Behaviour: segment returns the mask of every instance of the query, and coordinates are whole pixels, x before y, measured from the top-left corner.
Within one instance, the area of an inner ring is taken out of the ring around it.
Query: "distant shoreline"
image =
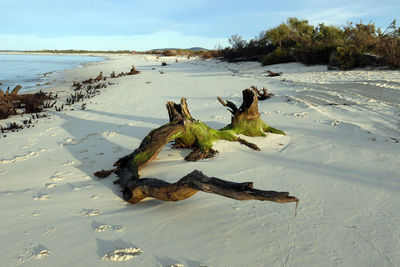
[[[87,64],[105,61],[109,58],[102,54],[64,54],[42,53],[20,52],[0,52],[0,55],[17,55],[48,56],[89,57],[96,57],[100,59],[93,61],[88,61],[82,60],[82,62],[77,62],[73,64],[65,63],[65,66],[57,66],[55,63],[51,69],[52,62],[48,62],[49,66],[43,66],[43,70],[32,71],[31,74],[23,75],[20,79],[15,81],[11,80],[7,83],[3,83],[0,87],[4,90],[6,90],[8,86],[11,89],[17,85],[23,86],[21,93],[34,93],[40,91],[47,91],[50,89],[58,86],[60,77],[64,76],[63,73],[68,70],[84,68],[86,64]],[[10,79],[5,77],[5,81],[6,80]],[[27,82],[28,79],[31,82]]]

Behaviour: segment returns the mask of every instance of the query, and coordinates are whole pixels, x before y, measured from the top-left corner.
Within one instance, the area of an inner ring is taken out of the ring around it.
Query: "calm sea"
[[[44,74],[46,73],[79,67],[84,63],[105,60],[101,57],[67,55],[20,55],[0,54],[0,88],[4,91],[10,86],[10,90],[17,85],[21,85],[22,87],[21,91],[41,88],[36,86],[38,84],[43,84],[45,79]]]

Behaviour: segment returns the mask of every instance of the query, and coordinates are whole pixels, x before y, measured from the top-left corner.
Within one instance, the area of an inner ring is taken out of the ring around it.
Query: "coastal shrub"
[[[349,69],[360,66],[361,50],[357,47],[354,45],[347,45],[349,46],[341,47],[337,47],[336,52],[335,62],[338,67],[342,69]]]
[[[161,53],[165,56],[177,56],[178,54],[179,53],[175,50],[166,50]]]
[[[208,51],[202,51],[200,55],[202,57],[200,58],[206,59],[219,58],[220,56],[216,50],[213,51],[209,50],[211,51],[206,50]]]
[[[383,62],[392,68],[400,68],[400,28],[396,26],[395,20],[382,34],[380,29],[375,27],[374,23],[370,22],[366,24],[361,22],[356,24],[350,22],[346,25],[341,27],[333,26],[329,26],[322,23],[316,26],[310,25],[307,20],[301,20],[297,18],[288,18],[287,21],[273,28],[263,31],[256,37],[247,41],[238,35],[234,35],[228,40],[231,46],[224,49],[214,50],[204,54],[203,58],[219,58],[230,62],[249,61],[257,60],[266,65],[296,61],[309,65],[318,64],[326,64],[343,69],[349,69],[357,67],[372,66],[382,66]]]
[[[388,66],[393,69],[397,69],[400,68],[400,27],[396,27],[396,21],[395,19],[383,33],[379,33],[379,42],[377,43],[376,50],[378,54],[383,56]]]
[[[314,30],[312,38],[312,43],[311,47],[314,47],[321,50],[327,49],[329,50],[336,49],[336,47],[343,46],[345,43],[345,36],[343,31],[341,28],[334,26],[328,26],[323,23],[320,23]]]
[[[301,20],[292,17],[287,19],[287,23],[283,23],[278,26],[267,31],[263,34],[265,35],[263,39],[268,43],[269,42],[279,47],[286,48],[305,48],[310,47],[312,42],[314,31],[314,27],[308,23],[308,20]]]
[[[399,69],[400,67],[400,39],[398,38],[387,38],[387,39],[380,42],[378,48],[379,54],[380,54],[384,57],[387,64],[390,68],[395,69]]]
[[[367,24],[359,23],[354,25],[351,21],[350,23],[343,27],[343,31],[347,44],[355,46],[362,52],[373,52],[374,48],[378,41],[377,36],[377,32],[374,24],[371,21]]]
[[[278,26],[265,32],[264,38],[263,38],[266,43],[270,42],[275,45],[279,47],[288,47],[292,45],[291,43],[290,34],[290,29],[288,25],[284,23],[283,23]]]
[[[281,63],[286,63],[295,61],[292,56],[291,57],[288,51],[288,50],[279,47],[272,52],[268,54],[262,59],[261,64],[265,66],[265,65],[269,65]]]
[[[314,26],[310,25],[309,24],[308,20],[301,20],[292,17],[287,20],[287,23],[290,29],[290,40],[295,44],[294,46],[298,48],[307,48],[311,46],[314,32]]]
[[[295,61],[304,63],[304,64],[308,65],[325,64],[329,64],[330,62],[331,55],[335,52],[336,48],[326,47],[318,47],[314,48],[306,48],[292,49],[290,50],[290,54]]]

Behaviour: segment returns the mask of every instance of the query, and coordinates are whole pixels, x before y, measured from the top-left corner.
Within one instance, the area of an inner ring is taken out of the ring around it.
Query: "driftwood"
[[[252,188],[254,183],[250,182],[239,183],[227,181],[213,177],[209,177],[197,170],[194,171],[185,176],[175,183],[169,183],[159,179],[149,178],[134,180],[130,179],[126,180],[121,179],[117,182],[124,188],[123,193],[123,198],[130,203],[136,203],[148,197],[152,197],[164,201],[178,201],[183,200],[192,196],[199,191],[216,194],[238,200],[252,200],[271,201],[281,203],[294,202],[298,202],[297,198],[290,196],[288,192],[265,191]]]
[[[96,82],[97,82],[103,79],[103,72],[99,72],[101,73],[93,80]]]
[[[274,95],[273,93],[268,93],[265,87],[264,89],[263,87],[262,92],[259,90],[258,89],[258,88],[254,86],[249,87],[256,93],[259,101],[265,100],[270,98],[270,97]]]
[[[276,73],[277,72],[273,72],[269,70],[265,71],[265,73],[268,73],[269,78],[270,77],[281,76],[282,74],[282,72]]]
[[[127,202],[136,203],[147,197],[153,197],[165,201],[177,201],[185,199],[193,195],[198,191],[202,191],[221,195],[240,200],[248,200],[252,199],[272,201],[281,203],[298,202],[297,198],[291,196],[286,192],[265,191],[252,188],[252,182],[237,183],[209,177],[196,170],[174,183],[168,183],[158,179],[151,178],[139,179],[139,170],[156,157],[163,147],[171,141],[175,141],[174,148],[189,148],[193,150],[184,160],[193,161],[212,157],[219,152],[211,148],[216,140],[224,140],[238,142],[255,150],[259,150],[258,146],[247,141],[237,136],[239,134],[250,136],[265,136],[265,132],[284,134],[284,132],[271,127],[262,121],[258,112],[257,96],[253,89],[245,89],[243,93],[243,103],[239,108],[231,101],[224,102],[219,96],[218,100],[232,112],[231,124],[219,130],[213,129],[200,121],[194,119],[189,112],[186,99],[182,97],[180,105],[170,101],[166,105],[170,119],[169,123],[151,131],[143,140],[138,148],[132,153],[120,159],[113,165],[117,168],[110,170],[103,170],[95,173],[95,176],[103,178],[114,172],[120,177],[115,183],[120,184],[123,190],[123,197]]]
[[[132,65],[132,67],[130,71],[131,72],[126,73],[126,75],[135,75],[140,73],[141,72],[136,70],[134,65]]]

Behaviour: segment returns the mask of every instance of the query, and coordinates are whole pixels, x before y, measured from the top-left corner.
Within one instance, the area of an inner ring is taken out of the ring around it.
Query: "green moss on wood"
[[[263,125],[262,123],[262,129],[264,132],[268,132],[276,134],[286,135],[285,132],[282,131],[272,127],[263,122],[262,121]]]

